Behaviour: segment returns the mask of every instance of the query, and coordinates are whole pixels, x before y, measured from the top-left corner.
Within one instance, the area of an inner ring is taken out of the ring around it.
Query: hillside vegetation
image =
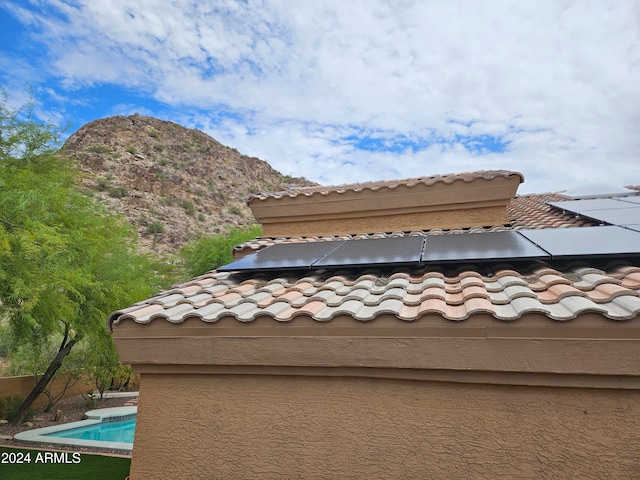
[[[141,248],[145,251],[154,251],[162,253],[175,252],[189,241],[200,236],[224,233],[227,228],[248,226],[256,222],[245,202],[253,193],[285,190],[292,186],[315,185],[303,178],[291,178],[276,171],[266,161],[243,155],[234,149],[223,145],[201,131],[186,128],[175,123],[139,115],[127,116],[116,116],[98,120],[85,125],[67,139],[59,154],[74,161],[83,173],[82,182],[95,198],[112,212],[122,214],[139,231]]]

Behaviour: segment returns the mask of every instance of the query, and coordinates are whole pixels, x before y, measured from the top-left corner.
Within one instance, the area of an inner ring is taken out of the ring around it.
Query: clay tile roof
[[[448,184],[458,181],[470,182],[474,180],[481,179],[490,180],[499,176],[508,177],[520,176],[520,182],[524,181],[523,175],[518,172],[503,170],[482,170],[473,172],[453,173],[393,180],[379,181],[374,181],[333,186],[323,186],[303,187],[293,188],[287,191],[271,192],[261,192],[254,195],[248,202],[263,200],[270,198],[294,197],[302,195],[306,196],[321,195],[327,195],[335,193],[343,193],[349,191],[357,192],[367,190],[375,191],[382,189],[394,189],[401,185],[411,187],[419,184],[426,185],[433,185],[440,182]]]
[[[596,267],[570,266],[558,269],[548,267],[523,274],[506,267],[487,275],[469,271],[443,272],[436,269],[390,272],[377,271],[356,273],[314,272],[296,279],[285,274],[271,278],[248,279],[236,274],[212,272],[138,305],[112,314],[109,321],[117,323],[128,319],[144,325],[158,320],[180,323],[191,317],[212,324],[224,318],[232,318],[240,322],[251,322],[260,317],[267,317],[279,323],[293,322],[299,316],[309,317],[318,322],[329,322],[336,317],[346,315],[360,322],[369,322],[383,315],[393,315],[403,322],[418,322],[434,315],[452,322],[461,322],[476,314],[486,314],[502,322],[513,322],[529,313],[539,313],[554,321],[567,322],[582,314],[593,313],[615,322],[630,320],[640,314],[640,268],[629,264]],[[200,287],[203,281],[211,285],[205,288]]]

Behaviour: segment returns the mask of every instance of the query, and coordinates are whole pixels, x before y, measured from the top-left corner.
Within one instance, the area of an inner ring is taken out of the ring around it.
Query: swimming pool
[[[44,434],[47,436],[65,438],[71,438],[85,440],[93,440],[107,442],[118,442],[133,443],[135,430],[136,421],[134,417],[133,419],[114,421],[103,421],[99,423],[82,427]]]
[[[67,445],[113,449],[132,450],[136,421],[137,407],[118,407],[94,410],[86,413],[87,419],[81,421],[26,431],[15,435],[14,439],[25,442],[62,444]]]

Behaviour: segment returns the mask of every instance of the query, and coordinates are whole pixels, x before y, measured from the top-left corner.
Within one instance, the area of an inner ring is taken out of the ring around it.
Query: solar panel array
[[[333,241],[309,243],[286,243],[274,245],[219,268],[220,271],[260,271],[322,268],[381,267],[387,266],[439,264],[468,262],[479,263],[502,261],[519,261],[569,259],[588,257],[597,258],[616,256],[640,256],[640,231],[614,226],[567,228],[442,235],[425,235],[371,239]]]
[[[550,202],[549,205],[575,214],[604,224],[631,227],[635,229],[640,228],[640,197],[634,196],[626,196],[628,197],[592,199],[578,200],[555,202]]]

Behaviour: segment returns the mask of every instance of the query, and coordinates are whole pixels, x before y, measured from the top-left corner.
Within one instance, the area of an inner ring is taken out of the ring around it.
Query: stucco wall
[[[620,390],[509,386],[366,378],[230,375],[172,375],[143,373],[141,380],[140,400],[131,474],[132,480],[148,479],[279,478],[321,479],[352,478],[472,478],[511,479],[610,478],[621,479],[640,478],[640,396],[638,390]]]
[[[0,398],[12,396],[18,396],[25,398],[33,388],[35,384],[35,380],[33,376],[15,376],[13,377],[6,377],[0,378]],[[68,388],[63,398],[76,395],[84,394],[95,389],[93,382],[87,380],[83,380]],[[63,389],[67,378],[58,378],[48,387],[53,395],[58,395]],[[47,404],[47,397],[43,394],[37,398],[34,404],[34,408],[43,406]]]

